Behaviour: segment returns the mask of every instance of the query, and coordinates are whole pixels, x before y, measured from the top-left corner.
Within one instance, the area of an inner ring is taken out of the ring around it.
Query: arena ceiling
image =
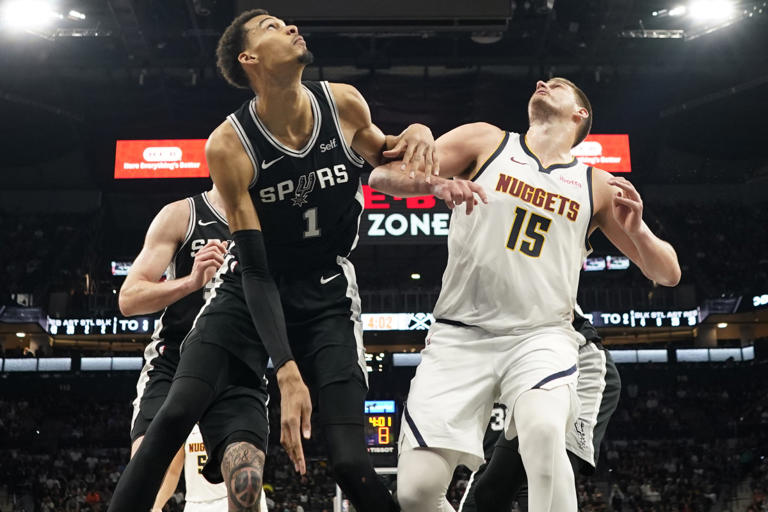
[[[762,156],[763,127],[768,108],[768,10],[764,1],[733,2],[734,12],[728,20],[695,21],[689,16],[670,16],[673,0],[507,0],[388,2],[386,9],[371,2],[288,0],[217,0],[51,0],[63,18],[41,30],[19,31],[0,23],[0,116],[15,123],[0,145],[8,167],[15,167],[52,160],[80,147],[97,176],[109,180],[108,166],[112,143],[94,146],[94,142],[126,138],[203,137],[247,96],[226,86],[215,70],[213,55],[218,36],[236,13],[245,8],[265,7],[299,26],[316,58],[306,77],[348,81],[359,87],[371,103],[375,118],[385,130],[396,131],[412,120],[428,121],[438,134],[461,122],[484,119],[512,128],[525,124],[524,103],[536,79],[563,74],[587,89],[596,107],[596,127],[605,132],[629,131],[648,148],[658,146],[660,136],[672,148],[724,158],[757,158]],[[65,15],[72,9],[85,15],[85,19]],[[0,12],[10,4],[13,0],[2,0]]]

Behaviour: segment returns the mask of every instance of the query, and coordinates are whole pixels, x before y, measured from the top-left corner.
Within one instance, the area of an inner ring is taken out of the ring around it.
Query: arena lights
[[[418,273],[413,273],[410,275],[411,279],[415,280],[419,280],[421,277],[422,276]]]
[[[2,21],[3,25],[13,29],[24,30],[32,30],[44,28],[52,23],[54,19],[59,19],[63,17],[54,10],[51,2],[30,0],[16,0],[7,2],[2,11]]]
[[[27,335],[23,332],[17,332],[16,335],[19,338],[23,338]]]
[[[691,18],[697,21],[724,21],[731,18],[734,14],[735,10],[733,3],[727,0],[700,0],[691,3],[689,7],[689,14]]]
[[[696,0],[687,5],[677,5],[671,8],[652,12],[652,16],[657,17],[681,17],[686,16],[695,21],[700,22],[719,22],[728,20],[734,16],[735,12],[735,6],[733,2],[729,0]]]

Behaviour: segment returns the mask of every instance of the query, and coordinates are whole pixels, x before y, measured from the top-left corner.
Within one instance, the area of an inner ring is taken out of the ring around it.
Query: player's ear
[[[246,51],[242,51],[238,56],[238,60],[241,64],[246,65],[250,65],[257,64],[259,61],[258,55],[250,53]]]
[[[576,111],[574,115],[580,119],[581,120],[585,120],[589,118],[589,114],[588,110],[584,107],[579,107]]]

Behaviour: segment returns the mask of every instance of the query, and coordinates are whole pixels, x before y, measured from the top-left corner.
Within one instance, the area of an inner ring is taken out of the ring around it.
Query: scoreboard
[[[389,464],[389,459],[396,462],[396,449],[399,430],[396,404],[394,400],[365,400],[365,437],[368,451],[375,460],[375,465]]]

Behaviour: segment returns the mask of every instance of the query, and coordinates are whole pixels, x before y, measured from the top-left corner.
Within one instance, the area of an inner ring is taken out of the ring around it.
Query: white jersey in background
[[[576,300],[580,271],[587,252],[587,233],[593,212],[592,191],[592,169],[576,160],[543,168],[539,160],[525,144],[524,135],[507,132],[497,149],[483,165],[473,179],[486,190],[490,204],[476,207],[471,215],[465,215],[463,209],[452,214],[448,239],[449,256],[443,279],[441,292],[434,311],[436,320],[482,328],[491,334],[516,335],[551,326],[570,328]]]
[[[206,480],[201,471],[207,461],[207,454],[198,425],[196,423],[184,445],[185,456],[184,471],[186,489],[185,502],[185,512],[227,512],[228,508],[227,493],[225,483],[212,484]],[[264,492],[262,492],[260,502],[260,512],[267,512],[266,502]]]

